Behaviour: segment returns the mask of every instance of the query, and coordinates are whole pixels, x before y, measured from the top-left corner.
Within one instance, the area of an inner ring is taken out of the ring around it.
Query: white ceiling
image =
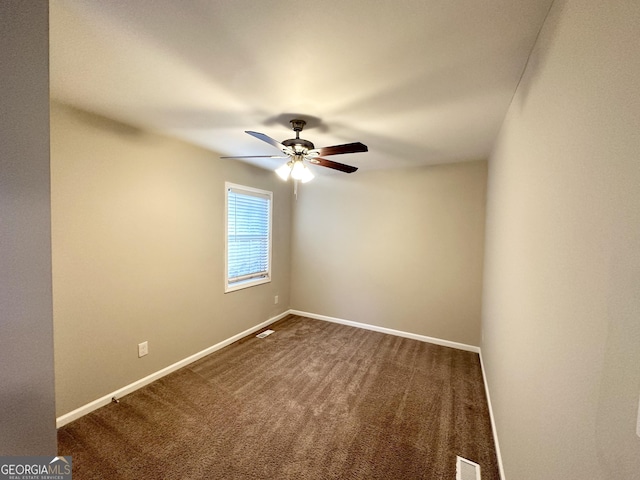
[[[223,155],[277,155],[276,149],[242,132],[247,129],[262,132],[280,141],[294,137],[287,120],[298,116],[309,121],[302,136],[319,147],[359,141],[369,146],[369,152],[330,157],[334,160],[366,169],[393,168],[483,159],[488,156],[551,0],[126,0],[51,0],[51,95],[59,101],[146,129],[163,132],[210,149]],[[266,168],[276,168],[283,160],[265,160],[257,163]]]

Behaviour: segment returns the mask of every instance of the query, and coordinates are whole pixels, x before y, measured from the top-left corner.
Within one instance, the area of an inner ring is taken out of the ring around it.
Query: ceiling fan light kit
[[[348,173],[354,173],[358,168],[321,158],[321,156],[363,152],[368,152],[368,147],[359,142],[316,149],[313,143],[298,136],[306,124],[305,120],[295,119],[290,121],[293,130],[296,134],[296,138],[285,140],[281,143],[262,133],[250,131],[244,132],[275,147],[291,159],[275,170],[276,174],[286,182],[290,177],[297,182],[307,183],[315,177],[311,170],[304,162]],[[264,156],[247,156],[235,157],[221,157],[225,158],[259,158]],[[270,158],[279,158],[276,156],[265,156]]]
[[[302,183],[306,183],[313,179],[315,176],[307,166],[303,163],[302,159],[296,159],[286,163],[277,169],[275,171],[277,175],[285,181],[286,181],[291,177],[292,179],[301,181]]]

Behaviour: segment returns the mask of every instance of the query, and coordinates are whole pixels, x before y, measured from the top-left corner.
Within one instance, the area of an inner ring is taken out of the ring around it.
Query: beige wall
[[[640,92],[637,81],[640,77],[640,3],[635,0],[606,2],[576,0],[554,4],[508,114],[489,164],[486,249],[483,306],[483,356],[508,480],[573,479],[605,480],[640,478],[640,439],[635,434],[640,386]]]
[[[375,325],[472,345],[480,345],[480,310],[485,204],[486,161],[430,167],[376,172],[358,172],[349,176],[341,174],[319,177],[309,184],[301,185],[293,210],[292,309]]]
[[[48,2],[1,1],[0,6],[0,206],[0,455],[55,455],[57,450],[55,425],[51,265],[51,242],[49,148],[49,131],[48,8]]]
[[[271,172],[237,162],[221,160],[212,152],[54,103],[51,112],[51,133],[53,277],[57,414],[61,415],[217,343],[287,310],[289,306],[291,189]],[[224,181],[274,191],[273,282],[224,295]],[[149,341],[149,356],[137,358],[137,343]],[[279,305],[274,305],[274,295],[279,295]]]

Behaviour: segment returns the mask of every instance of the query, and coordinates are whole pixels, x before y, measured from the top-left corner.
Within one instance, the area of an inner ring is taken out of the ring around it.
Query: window
[[[272,192],[265,191],[239,185],[232,184],[227,182],[225,186],[226,190],[226,255],[225,292],[232,291],[253,286],[271,281],[271,218]]]

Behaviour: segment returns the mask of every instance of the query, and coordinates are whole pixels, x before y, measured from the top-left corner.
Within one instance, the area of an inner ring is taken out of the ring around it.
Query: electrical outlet
[[[138,345],[138,356],[139,358],[144,356],[148,354],[148,342],[146,341],[139,344]]]
[[[274,298],[274,304],[278,304],[279,302],[279,297],[277,294]]]

